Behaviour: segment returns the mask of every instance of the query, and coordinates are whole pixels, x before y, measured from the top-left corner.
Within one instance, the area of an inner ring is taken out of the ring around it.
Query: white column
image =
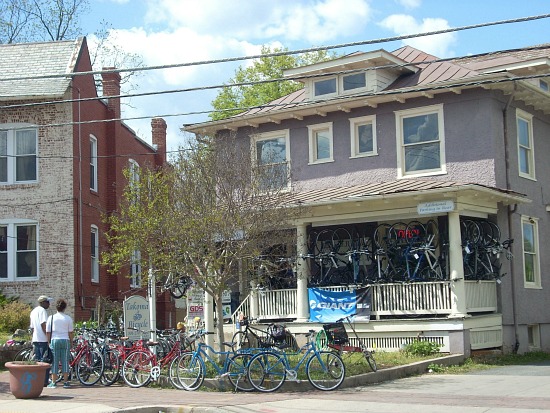
[[[148,298],[149,304],[150,326],[150,337],[151,341],[156,341],[157,336],[156,333],[156,290],[155,286],[156,286],[155,276],[152,268],[149,268],[148,275]]]
[[[309,272],[308,260],[300,257],[307,254],[307,228],[306,224],[299,224],[297,227],[297,261],[296,265],[297,271],[297,321],[304,322],[309,320],[308,290],[307,288]]]
[[[449,269],[451,284],[451,313],[450,317],[463,317],[467,316],[466,305],[466,299],[462,252],[459,213],[457,212],[448,212],[449,241]]]
[[[251,284],[251,288],[249,293],[250,305],[250,313],[248,316],[252,319],[257,319],[259,315],[259,295],[256,281],[252,281]]]

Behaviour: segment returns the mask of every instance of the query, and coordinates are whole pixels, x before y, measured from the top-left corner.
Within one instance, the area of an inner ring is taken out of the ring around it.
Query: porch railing
[[[441,282],[428,282],[404,284],[380,284],[372,285],[372,298],[371,317],[378,319],[388,316],[441,315],[451,314],[451,285],[449,281]],[[297,289],[287,289],[283,290],[262,290],[258,292],[258,315],[250,315],[250,295],[244,300],[233,315],[234,322],[240,311],[249,316],[256,316],[260,319],[291,319],[297,317]],[[465,281],[466,299],[466,308],[468,313],[493,312],[497,311],[496,281]],[[325,288],[334,291],[347,290],[351,287],[338,286]]]

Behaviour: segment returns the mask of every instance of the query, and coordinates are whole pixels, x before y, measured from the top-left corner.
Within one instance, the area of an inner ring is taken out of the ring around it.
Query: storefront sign
[[[418,204],[417,209],[418,214],[431,214],[444,213],[449,212],[454,210],[454,202],[451,200],[446,200],[444,201],[439,201],[429,202]]]
[[[149,336],[151,328],[150,319],[149,302],[145,297],[135,295],[124,300],[124,330],[126,336],[133,340],[139,339],[143,337],[147,338]]]

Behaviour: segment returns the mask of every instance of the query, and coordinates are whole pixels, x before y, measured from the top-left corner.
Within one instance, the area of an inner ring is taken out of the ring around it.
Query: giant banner
[[[322,323],[334,322],[344,317],[355,315],[355,321],[370,321],[371,301],[371,289],[368,287],[350,291],[331,291],[314,288],[309,288],[308,293],[310,312],[310,321]]]

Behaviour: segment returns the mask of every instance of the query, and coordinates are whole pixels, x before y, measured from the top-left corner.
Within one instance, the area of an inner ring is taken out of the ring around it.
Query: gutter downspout
[[[508,133],[508,129],[507,124],[509,107],[514,97],[517,87],[514,81],[514,89],[503,110],[503,134],[505,157],[505,172],[506,188],[510,190],[510,175],[509,156]],[[516,297],[515,265],[513,261],[510,266],[511,288],[512,297],[511,298],[513,322],[514,327],[515,341],[513,351],[514,355],[518,351],[520,343],[518,333],[519,328],[518,323],[518,319],[516,311],[517,306]],[[509,238],[513,240],[512,217],[517,209],[518,205],[517,203],[512,206],[509,204],[507,214],[507,223],[509,234]],[[510,248],[513,255],[513,243]]]
[[[82,235],[83,227],[83,217],[82,208],[83,204],[82,199],[82,153],[81,130],[82,127],[81,122],[81,102],[80,100],[81,96],[80,89],[77,87],[79,101],[78,102],[78,139],[79,161],[79,215],[78,219],[79,233],[79,262],[80,284],[80,293],[81,309],[84,310],[85,308],[83,286],[83,233]]]

